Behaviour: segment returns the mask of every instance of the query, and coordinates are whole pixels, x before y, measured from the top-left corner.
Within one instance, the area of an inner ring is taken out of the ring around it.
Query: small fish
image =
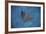
[[[25,14],[22,10],[21,14],[21,18],[22,17],[24,21],[31,20],[32,18],[32,16],[31,16],[26,13]]]

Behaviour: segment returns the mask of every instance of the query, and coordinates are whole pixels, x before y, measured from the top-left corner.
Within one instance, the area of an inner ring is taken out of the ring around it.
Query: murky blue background
[[[11,27],[14,28],[19,28],[32,27],[40,27],[40,23],[41,25],[40,20],[40,12],[41,8],[39,7],[33,7],[29,6],[31,7],[27,6],[11,6]],[[21,10],[22,11],[32,16],[32,20],[27,20],[29,21],[24,22],[20,15],[21,14]]]

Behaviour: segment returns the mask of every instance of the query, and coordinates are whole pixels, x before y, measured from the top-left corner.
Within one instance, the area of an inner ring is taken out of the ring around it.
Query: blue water
[[[39,7],[33,7],[29,6],[31,7],[27,6],[11,6],[11,27],[14,28],[20,28],[33,27],[40,27],[41,23],[40,22],[40,12],[41,8]],[[32,20],[27,20],[29,21],[24,22],[20,15],[21,14],[21,10],[22,11],[32,16]]]

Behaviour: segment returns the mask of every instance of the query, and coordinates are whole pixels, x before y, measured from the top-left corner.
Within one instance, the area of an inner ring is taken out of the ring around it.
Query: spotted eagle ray
[[[32,16],[22,11],[21,14],[21,16],[24,22],[25,22],[32,19]]]

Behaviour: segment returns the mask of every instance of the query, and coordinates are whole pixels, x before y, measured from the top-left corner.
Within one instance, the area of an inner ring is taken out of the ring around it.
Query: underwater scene
[[[40,18],[41,8],[40,7],[30,6],[11,6],[11,28],[27,28],[36,27],[40,27],[41,25],[41,21],[40,23],[41,17]]]

